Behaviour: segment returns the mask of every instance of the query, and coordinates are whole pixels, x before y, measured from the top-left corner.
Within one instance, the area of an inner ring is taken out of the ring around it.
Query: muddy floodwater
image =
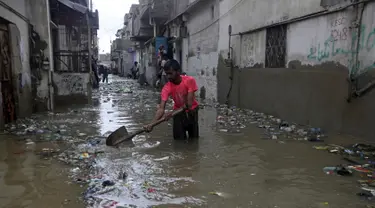
[[[360,187],[357,181],[361,176],[355,175],[349,176],[327,175],[322,168],[347,163],[340,156],[312,148],[322,144],[279,134],[268,135],[264,130],[272,127],[259,126],[259,117],[240,115],[239,111],[227,109],[225,114],[218,106],[203,105],[199,112],[200,132],[201,138],[196,142],[173,141],[172,136],[171,121],[156,127],[152,133],[135,137],[132,142],[124,143],[119,149],[106,147],[103,141],[107,134],[124,124],[130,133],[138,130],[152,118],[157,105],[159,96],[157,92],[146,88],[142,88],[134,81],[110,76],[110,84],[102,84],[99,92],[95,92],[92,104],[61,109],[53,113],[42,113],[8,126],[9,133],[0,136],[0,173],[0,207],[8,208],[29,207],[35,208],[74,207],[169,207],[201,207],[224,208],[249,207],[272,208],[359,208],[371,207],[371,197],[359,197]],[[354,138],[331,135],[325,138],[325,142],[343,145],[359,142]],[[221,126],[217,121],[222,119]]]

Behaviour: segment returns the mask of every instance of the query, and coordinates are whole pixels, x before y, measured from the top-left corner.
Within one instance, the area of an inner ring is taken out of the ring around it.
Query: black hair
[[[163,54],[162,56],[162,60],[169,60],[169,58],[167,54]]]
[[[139,63],[136,61],[135,60],[134,65],[137,65]]]
[[[167,61],[164,66],[165,69],[169,69],[172,68],[172,70],[177,71],[181,71],[181,67],[178,61],[174,59],[170,59],[172,60]]]

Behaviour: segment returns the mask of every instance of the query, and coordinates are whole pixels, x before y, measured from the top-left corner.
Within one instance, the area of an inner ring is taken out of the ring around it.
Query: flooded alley
[[[105,146],[105,138],[112,131],[124,124],[130,133],[136,131],[152,119],[159,97],[158,92],[142,87],[135,81],[112,76],[95,94],[92,104],[57,110],[53,113],[38,114],[8,126],[9,133],[1,135],[1,182],[0,207],[8,208],[25,207],[45,208],[58,207],[139,207],[217,207],[304,208],[309,207],[314,208],[371,207],[371,197],[357,196],[361,189],[357,181],[362,175],[353,171],[352,175],[327,174],[322,168],[348,163],[339,156],[322,150],[324,145],[332,143],[343,145],[360,142],[352,138],[329,136],[319,141],[309,141],[298,136],[298,126],[288,125],[291,130],[280,131],[276,118],[258,113],[221,106],[202,105],[199,114],[201,137],[197,142],[173,141],[172,136],[171,121],[156,127],[153,132],[135,137],[133,141],[122,144],[118,149]],[[286,125],[283,120],[280,126]]]

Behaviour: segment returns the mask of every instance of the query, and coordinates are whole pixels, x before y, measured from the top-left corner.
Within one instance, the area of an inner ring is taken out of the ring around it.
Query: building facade
[[[219,4],[220,11],[219,22],[219,31],[218,92],[218,101],[271,114],[302,124],[322,127],[326,129],[369,138],[375,136],[371,126],[374,121],[372,105],[375,101],[375,95],[371,90],[374,85],[374,55],[373,48],[375,39],[374,26],[375,3],[371,1],[349,1],[311,0],[305,1],[289,0],[281,2],[272,0],[262,1],[222,0]],[[231,24],[231,35],[228,29]]]
[[[32,112],[32,105],[28,105],[32,102],[32,89],[30,63],[29,38],[30,21],[27,16],[27,8],[26,1],[22,0],[16,0],[8,1],[0,1],[0,52],[1,89],[0,104],[1,108],[0,113],[0,127],[3,128],[5,123],[8,123],[14,121],[18,118],[29,116]]]
[[[158,1],[152,0],[140,0],[138,4],[132,5],[129,11],[124,18],[124,26],[123,31],[125,39],[129,38],[132,42],[132,46],[128,51],[133,62],[137,61],[139,65],[140,78],[139,80],[141,84],[155,85],[159,71],[159,68],[157,62],[157,52],[156,48],[157,40],[161,38],[168,39],[164,35],[167,27],[165,24],[169,17],[171,9],[171,0],[162,0]]]
[[[29,116],[33,112],[44,110],[53,110],[56,103],[62,103],[55,100],[67,96],[77,96],[73,102],[84,97],[87,103],[90,90],[90,65],[80,66],[76,63],[86,63],[95,47],[91,41],[95,36],[98,25],[98,12],[88,12],[87,1],[75,2],[67,0],[36,0],[32,1],[18,0],[0,0],[0,39],[2,51],[0,55],[1,62],[1,101],[2,115],[0,119],[0,126],[13,121],[18,118]],[[83,39],[78,30],[85,28],[87,34],[94,34],[89,38],[85,38],[86,43],[76,42]],[[76,24],[81,17],[86,15],[88,21]],[[70,23],[64,22],[63,14],[69,16]],[[79,49],[78,45],[84,45],[88,46],[83,51]],[[69,32],[65,29],[68,24],[73,29]],[[86,60],[78,56],[86,52]],[[79,72],[85,72],[84,76]]]

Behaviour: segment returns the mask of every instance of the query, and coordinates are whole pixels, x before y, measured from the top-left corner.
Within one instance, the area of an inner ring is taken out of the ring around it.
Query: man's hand
[[[149,133],[150,132],[153,130],[153,126],[151,125],[147,125],[143,126],[144,130]]]

